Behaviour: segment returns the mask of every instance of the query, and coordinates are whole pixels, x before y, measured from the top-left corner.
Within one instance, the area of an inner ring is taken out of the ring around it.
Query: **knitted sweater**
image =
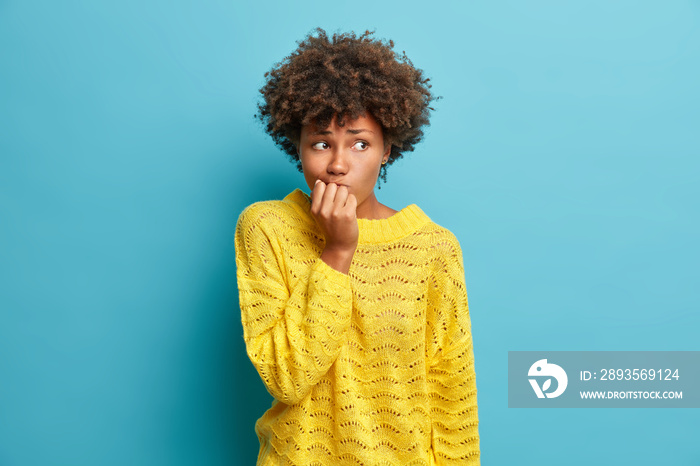
[[[310,212],[311,197],[297,188],[282,200],[260,201],[245,208],[238,219],[235,237],[238,287],[246,351],[274,400],[270,409],[258,420],[255,427],[260,443],[258,465],[448,465],[480,465],[476,383],[470,323],[461,248],[454,234],[435,223],[414,203],[385,219],[358,219],[359,239],[348,274],[335,270],[320,258],[326,241]]]

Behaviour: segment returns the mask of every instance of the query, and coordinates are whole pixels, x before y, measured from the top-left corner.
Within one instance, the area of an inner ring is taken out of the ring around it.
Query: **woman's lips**
[[[342,183],[330,181],[331,182],[326,182],[326,184],[334,183],[335,184],[338,186],[344,186],[348,187],[348,185]]]

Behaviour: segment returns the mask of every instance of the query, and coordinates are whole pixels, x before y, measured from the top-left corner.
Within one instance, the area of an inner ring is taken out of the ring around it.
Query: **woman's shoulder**
[[[431,220],[423,227],[423,237],[426,245],[435,256],[441,257],[450,256],[455,258],[462,257],[462,251],[459,239],[453,231],[446,227]]]
[[[252,203],[246,206],[241,212],[240,216],[250,216],[254,214],[258,214],[262,215],[268,212],[276,212],[280,210],[283,206],[283,201],[279,200],[260,200]]]
[[[244,208],[239,215],[237,222],[237,228],[252,228],[256,227],[265,228],[293,228],[297,229],[308,221],[302,214],[304,209],[289,200],[289,195],[281,200],[263,200],[252,203]]]
[[[456,235],[449,229],[426,215],[428,221],[423,225],[423,230],[427,235],[429,240],[434,243],[439,243],[450,242],[459,243]]]
[[[284,203],[279,200],[265,200],[255,202],[245,207],[238,216],[237,224],[237,228],[246,228],[258,226],[265,224],[278,223],[284,220],[284,218],[290,214],[289,209],[285,209]]]

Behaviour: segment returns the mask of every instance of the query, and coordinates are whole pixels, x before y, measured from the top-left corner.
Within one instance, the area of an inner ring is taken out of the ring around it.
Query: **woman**
[[[379,178],[386,180],[386,168],[422,139],[433,97],[428,82],[406,57],[393,53],[393,43],[373,39],[369,30],[357,38],[353,33],[333,35],[332,41],[321,28],[317,37],[310,34],[292,54],[268,73],[257,115],[275,142],[296,162],[312,194],[296,189],[280,201],[259,201],[245,208],[238,220],[235,239],[238,285],[247,353],[275,401],[255,425],[260,444],[258,465],[363,464],[426,465],[433,464],[480,465],[477,403],[472,339],[461,248],[454,234],[433,222],[415,203],[397,211],[378,202],[373,189]]]

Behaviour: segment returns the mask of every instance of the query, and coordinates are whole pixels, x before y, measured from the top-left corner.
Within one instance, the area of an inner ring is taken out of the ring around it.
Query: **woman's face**
[[[356,197],[359,212],[364,201],[375,202],[374,191],[382,162],[388,158],[391,150],[391,144],[385,144],[381,126],[370,113],[366,113],[353,121],[346,118],[344,127],[337,126],[337,114],[327,128],[318,128],[312,125],[303,125],[298,150],[305,179],[310,189],[313,189],[317,178],[326,183],[334,182],[339,185],[345,185],[350,193]]]

